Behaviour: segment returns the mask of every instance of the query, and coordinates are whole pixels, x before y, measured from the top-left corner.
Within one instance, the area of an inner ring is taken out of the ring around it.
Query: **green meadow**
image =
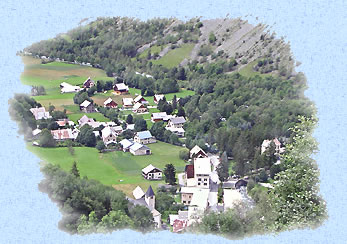
[[[90,179],[95,179],[106,185],[111,185],[118,189],[123,190],[126,194],[130,196],[133,189],[138,185],[145,189],[150,184],[155,188],[159,183],[164,184],[163,180],[156,182],[144,180],[141,174],[141,170],[150,164],[163,170],[166,164],[171,163],[175,166],[177,172],[183,172],[186,163],[179,158],[179,151],[183,148],[181,147],[161,142],[151,144],[147,145],[152,151],[152,155],[134,156],[128,152],[116,151],[112,152],[100,153],[94,148],[84,147],[75,147],[73,156],[66,147],[48,148],[35,147],[28,144],[27,148],[41,159],[43,163],[51,163],[59,166],[63,169],[67,171],[71,169],[73,162],[76,161],[79,170],[82,177],[86,176]]]
[[[194,46],[194,44],[184,44],[177,48],[171,50],[165,55],[161,58],[157,60],[151,61],[154,63],[152,64],[162,65],[168,68],[172,68],[180,64],[185,58],[189,58],[191,52]]]

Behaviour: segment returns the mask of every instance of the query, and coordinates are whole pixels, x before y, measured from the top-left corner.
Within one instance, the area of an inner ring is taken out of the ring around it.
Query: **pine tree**
[[[78,170],[76,161],[74,161],[71,171],[71,173],[77,177],[81,177],[80,176],[79,170]]]
[[[170,184],[171,185],[175,185],[176,183],[175,171],[175,167],[171,164],[167,164],[164,170],[165,180],[165,182]]]

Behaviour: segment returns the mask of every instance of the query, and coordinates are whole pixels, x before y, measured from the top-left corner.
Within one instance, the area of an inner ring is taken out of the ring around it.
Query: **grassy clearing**
[[[150,54],[153,55],[155,54],[153,53],[158,53],[158,54],[160,53],[162,49],[160,48],[163,48],[164,49],[166,45],[165,46],[161,46],[156,45],[152,46],[151,48],[149,48],[141,53],[139,56],[139,58],[147,58],[148,52],[152,53]]]
[[[163,170],[166,164],[171,163],[175,165],[177,172],[181,172],[184,170],[185,162],[179,158],[179,152],[182,147],[176,146],[161,142],[157,142],[149,145],[153,154],[144,156],[134,156],[129,153],[119,152],[98,153],[98,152],[95,148],[83,147],[75,147],[75,155],[71,155],[66,147],[54,148],[45,148],[35,147],[28,144],[27,147],[30,151],[37,155],[42,161],[61,166],[64,170],[69,171],[71,168],[74,161],[77,163],[81,176],[86,176],[90,179],[95,179],[106,185],[113,185],[114,187],[123,191],[130,196],[135,187],[139,185],[145,190],[151,184],[155,189],[159,183],[163,184],[165,181],[150,181],[144,180],[141,174],[141,170],[149,164],[151,164]]]
[[[177,66],[186,58],[188,58],[194,46],[194,44],[184,44],[180,47],[172,50],[171,49],[168,53],[158,60],[151,61],[155,64],[160,65],[160,64],[168,68],[171,68]]]
[[[257,75],[258,75],[264,78],[272,76],[274,74],[269,73],[265,74],[260,73],[253,70],[253,66],[258,63],[258,60],[255,60],[248,64],[239,71],[239,72],[242,76],[249,77],[253,77]]]

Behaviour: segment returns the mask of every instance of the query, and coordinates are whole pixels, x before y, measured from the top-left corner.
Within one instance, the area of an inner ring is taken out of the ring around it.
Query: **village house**
[[[87,89],[95,85],[93,80],[89,77],[88,77],[83,84],[83,88],[87,88]]]
[[[134,144],[134,142],[130,140],[126,139],[124,139],[119,142],[122,146],[122,150],[125,152],[129,152],[130,147]]]
[[[41,131],[40,129],[36,128],[36,129],[32,131],[33,140],[34,139],[38,139],[40,135]]]
[[[137,132],[134,138],[134,141],[138,143],[145,144],[156,143],[156,141],[155,137],[151,135],[150,131],[146,130],[148,131],[143,131]]]
[[[203,158],[208,157],[207,153],[202,150],[198,145],[195,145],[190,151],[190,158],[194,159],[195,158]]]
[[[167,113],[165,112],[159,112],[157,113],[152,113],[151,116],[151,120],[153,123],[161,121],[165,121],[165,122],[174,117],[173,115],[167,115]]]
[[[148,112],[148,111],[147,107],[143,104],[139,102],[137,102],[133,107],[133,112],[136,113],[143,113]]]
[[[154,98],[154,103],[158,104],[160,100],[164,99],[165,96],[161,94],[162,95],[155,94],[153,100]]]
[[[197,187],[204,188],[209,188],[209,183],[211,171],[211,163],[209,158],[195,158],[194,163],[194,173],[197,186]]]
[[[30,108],[30,110],[34,116],[35,120],[46,119],[52,118],[49,113],[50,112],[46,112],[44,107],[37,107],[35,108]]]
[[[199,221],[205,212],[209,205],[208,199],[210,190],[208,189],[200,189],[198,188],[194,193],[191,201],[189,206],[188,207],[188,219],[192,221],[192,222],[197,221]]]
[[[96,111],[93,104],[90,101],[86,100],[84,102],[80,104],[80,110],[86,113],[92,113]]]
[[[261,146],[261,154],[263,154],[270,145],[272,141],[273,143],[274,141],[275,147],[276,154],[280,154],[284,152],[285,150],[285,148],[283,147],[281,147],[281,145],[280,141],[276,138],[272,139],[274,140],[264,140]]]
[[[111,108],[117,108],[118,104],[110,98],[108,98],[108,99],[104,101],[104,107]]]
[[[177,215],[172,215],[174,214],[169,215],[169,222],[172,227],[173,225],[173,232],[176,233],[183,231],[188,225],[188,211],[185,211],[179,210]]]
[[[184,137],[185,131],[183,128],[184,124],[186,121],[184,117],[173,117],[168,120],[168,123],[165,129],[170,131],[180,137]]]
[[[161,215],[155,208],[155,195],[153,190],[151,186],[150,185],[146,192],[142,196],[143,191],[138,185],[133,192],[135,199],[128,198],[129,201],[134,205],[141,205],[146,207],[151,211],[155,225],[156,228],[161,228]]]
[[[161,169],[155,167],[151,164],[149,165],[143,169],[142,170],[142,175],[145,179],[150,180],[161,180],[162,178],[162,170],[159,170]]]
[[[151,149],[146,146],[136,142],[132,144],[129,148],[129,152],[135,156],[148,155],[152,154],[151,153]]]
[[[62,127],[69,126],[74,126],[74,122],[72,121],[67,120],[69,119],[60,119],[62,120],[58,120],[55,122],[59,125],[58,126],[62,128]]]
[[[115,123],[111,121],[112,122],[102,122],[96,121],[92,118],[89,118],[85,115],[83,115],[78,121],[79,127],[81,127],[87,124],[88,125],[92,127],[92,128],[96,128],[102,125],[105,127],[111,126],[112,127],[116,126],[116,124]]]
[[[114,90],[117,95],[119,95],[128,94],[129,92],[129,87],[123,83],[118,83],[114,85]]]
[[[133,106],[133,98],[124,98],[122,99],[123,109],[132,108]]]
[[[63,81],[60,85],[61,91],[61,93],[71,93],[78,92],[82,89],[78,86],[74,86],[68,83],[64,82]]]
[[[143,96],[139,95],[140,96],[137,96],[134,100],[135,103],[139,103],[144,104],[144,105],[149,103]]]
[[[118,135],[113,128],[114,127],[104,127],[106,128],[102,129],[101,134],[102,132],[102,139],[105,145],[107,146],[112,143],[117,143],[117,137]]]
[[[76,139],[77,135],[73,133],[71,129],[59,129],[57,130],[51,130],[51,133],[53,137],[53,139],[57,141],[72,140]]]

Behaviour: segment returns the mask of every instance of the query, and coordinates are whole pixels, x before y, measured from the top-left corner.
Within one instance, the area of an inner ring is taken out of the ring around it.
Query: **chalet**
[[[183,220],[181,219],[178,219],[174,220],[172,227],[173,225],[173,232],[176,233],[182,232],[187,226],[188,224],[188,220],[184,219]]]
[[[129,108],[132,108],[133,106],[133,98],[124,98],[122,99],[123,109]]]
[[[89,118],[85,115],[83,115],[78,121],[78,123],[81,127],[82,126],[87,123],[94,122],[96,121],[92,118]]]
[[[71,93],[78,92],[82,89],[78,86],[74,86],[68,83],[64,82],[63,81],[60,85],[61,91],[61,93]]]
[[[118,134],[114,131],[113,127],[104,127],[106,128],[102,129],[101,134],[102,132],[102,139],[104,143],[106,146],[112,143],[117,143],[117,139],[116,141]]]
[[[111,108],[117,108],[118,104],[110,98],[108,98],[108,99],[104,101],[104,107]]]
[[[87,89],[95,85],[91,78],[89,76],[83,84],[83,88],[87,88]]]
[[[165,127],[165,129],[170,131],[175,134],[179,137],[184,137],[185,133],[185,130],[182,128],[181,128]]]
[[[154,95],[154,103],[158,104],[160,100],[164,99],[165,96],[163,95],[156,95],[158,94]]]
[[[126,139],[124,139],[119,142],[122,146],[122,150],[125,152],[128,152],[130,148],[134,143],[133,141]]]
[[[138,96],[134,99],[135,104],[136,103],[148,104],[149,103],[145,98],[140,95]]]
[[[143,113],[148,112],[148,110],[146,106],[144,104],[137,102],[133,107],[133,112],[136,113]]]
[[[190,152],[190,158],[194,159],[195,158],[204,158],[209,156],[197,145],[193,147]]]
[[[160,121],[167,121],[174,116],[170,115],[166,115],[168,114],[165,112],[159,112],[157,113],[152,113],[151,116],[151,121],[154,123]]]
[[[192,165],[186,165],[185,168],[185,176],[186,184],[188,187],[191,186],[195,186],[196,184],[194,170],[194,165],[190,164]]]
[[[167,127],[176,128],[183,128],[184,124],[186,121],[184,117],[173,117],[175,118],[171,118],[169,119]]]
[[[129,87],[123,83],[118,83],[114,85],[114,91],[117,92],[115,93],[119,95],[124,94],[128,94],[129,92]]]
[[[159,169],[155,167],[151,164],[149,165],[143,169],[142,170],[142,175],[145,179],[150,180],[161,180],[162,178],[162,170]]]
[[[211,171],[211,163],[209,158],[196,158],[194,162],[194,175],[197,185],[197,187],[205,188],[209,188],[209,182]]]
[[[50,112],[46,112],[44,107],[37,107],[35,108],[31,108],[30,110],[34,116],[35,120],[46,119],[52,118],[49,113]]]
[[[56,130],[51,130],[51,134],[52,134],[54,140],[61,141],[68,140],[72,140],[76,139],[76,135],[73,134],[71,129],[60,129]]]
[[[84,102],[80,104],[80,110],[86,113],[91,113],[96,111],[93,104],[90,101],[86,100]]]
[[[146,146],[136,142],[132,144],[129,148],[129,152],[134,155],[136,156],[145,155],[150,155],[151,153],[151,149]]]
[[[274,141],[275,147],[276,154],[280,154],[284,152],[284,147],[281,147],[281,142],[276,138],[272,139],[274,140],[264,140],[261,146],[261,154],[263,154],[270,145],[272,141],[273,143]]]
[[[145,144],[156,143],[156,141],[155,137],[151,135],[150,131],[146,130],[148,131],[145,131],[137,132],[134,138],[134,141],[138,143]]]

